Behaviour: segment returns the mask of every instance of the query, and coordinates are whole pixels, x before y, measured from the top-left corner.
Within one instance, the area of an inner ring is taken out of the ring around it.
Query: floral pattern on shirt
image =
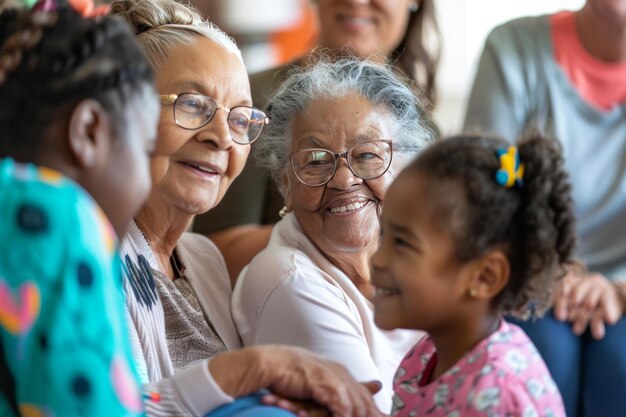
[[[564,417],[565,413],[560,393],[539,353],[523,331],[515,325],[502,321],[497,331],[482,341],[472,350],[468,352],[450,369],[438,378],[420,387],[420,383],[429,363],[437,351],[431,338],[424,338],[404,358],[394,378],[393,417]]]

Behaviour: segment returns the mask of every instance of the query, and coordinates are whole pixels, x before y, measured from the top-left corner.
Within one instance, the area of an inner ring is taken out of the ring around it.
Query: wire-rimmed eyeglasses
[[[269,123],[269,119],[264,112],[256,108],[247,106],[237,106],[230,109],[219,105],[215,100],[210,97],[195,93],[182,93],[176,94],[160,95],[161,103],[167,105],[173,105],[173,113],[174,119],[177,125],[185,129],[192,130],[200,129],[211,121],[218,109],[221,109],[227,112],[227,120],[232,138],[234,142],[245,145],[254,142],[260,135],[265,125]]]
[[[391,140],[375,140],[358,144],[343,152],[337,153],[321,148],[315,148],[299,150],[290,155],[290,161],[293,172],[300,182],[309,186],[320,186],[329,182],[335,174],[339,158],[346,158],[348,167],[355,176],[365,180],[375,179],[383,175],[389,168],[392,160],[393,148]]]

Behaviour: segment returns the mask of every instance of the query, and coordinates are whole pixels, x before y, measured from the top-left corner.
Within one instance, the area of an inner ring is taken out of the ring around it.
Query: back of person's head
[[[258,166],[268,171],[278,186],[285,187],[282,177],[287,167],[292,144],[291,135],[293,121],[314,101],[358,95],[381,110],[381,114],[390,116],[397,126],[397,133],[393,140],[394,152],[400,157],[411,158],[432,140],[433,134],[426,125],[425,112],[421,101],[414,92],[409,80],[398,77],[389,66],[377,64],[367,60],[355,58],[345,58],[337,61],[320,57],[318,61],[308,67],[293,69],[289,77],[270,100],[268,106],[268,112],[271,122],[266,128],[262,140],[255,144],[255,154]]]
[[[198,36],[203,36],[215,42],[242,59],[241,54],[233,39],[228,36],[215,25],[203,19],[196,9],[189,5],[173,0],[117,0],[111,4],[111,14],[121,17],[131,25],[137,37],[138,41],[146,53],[154,68],[158,70],[166,59],[169,49],[180,44],[192,44]]]
[[[127,25],[115,18],[85,19],[64,0],[39,2],[32,10],[12,8],[6,9],[0,14],[0,109],[0,129],[2,136],[0,143],[0,156],[10,156],[23,161],[34,161],[40,153],[45,152],[43,137],[47,134],[51,124],[68,117],[77,103],[88,98],[95,99],[112,117],[112,130],[121,129],[125,122],[124,117],[125,102],[129,96],[143,87],[152,85],[153,79],[152,69],[137,45]]]
[[[422,88],[424,94],[431,104],[435,102],[435,79],[440,57],[441,37],[436,17],[435,0],[420,0],[417,9],[410,14],[407,29],[402,40],[390,56],[395,65]]]
[[[458,136],[443,140],[427,149],[406,169],[406,173],[415,173],[426,180],[430,204],[438,215],[434,220],[441,231],[453,237],[455,258],[461,262],[472,260],[493,250],[503,250],[510,263],[509,281],[496,300],[503,312],[521,317],[541,316],[550,305],[552,283],[564,274],[564,268],[571,260],[575,246],[575,222],[569,179],[564,169],[560,147],[557,141],[532,134],[520,141],[516,148],[501,139],[479,136]],[[513,162],[516,149],[522,169],[515,171],[513,166],[503,168],[501,154],[508,154],[509,162]],[[502,174],[511,181],[504,186],[495,178]]]

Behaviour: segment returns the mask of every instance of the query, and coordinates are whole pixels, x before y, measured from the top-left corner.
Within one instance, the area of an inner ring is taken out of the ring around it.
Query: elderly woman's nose
[[[216,113],[208,124],[204,127],[202,132],[197,136],[200,141],[204,143],[211,143],[217,148],[223,150],[229,150],[234,144],[231,134],[228,122],[228,113],[222,109],[217,109]]]
[[[337,189],[349,189],[350,187],[363,181],[362,179],[358,177],[351,171],[345,158],[339,158],[337,163],[337,167],[334,175],[328,185]]]

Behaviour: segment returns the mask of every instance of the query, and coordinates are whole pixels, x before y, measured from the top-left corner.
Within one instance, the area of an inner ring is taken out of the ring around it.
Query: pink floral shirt
[[[422,381],[429,381],[437,361],[435,346],[429,337],[422,339],[404,358],[394,378],[394,391],[392,416],[401,417],[536,417],[566,417],[560,394],[545,364],[533,344],[519,327],[502,320],[498,330],[482,341],[471,351],[467,353],[450,369],[438,378],[425,384]]]

